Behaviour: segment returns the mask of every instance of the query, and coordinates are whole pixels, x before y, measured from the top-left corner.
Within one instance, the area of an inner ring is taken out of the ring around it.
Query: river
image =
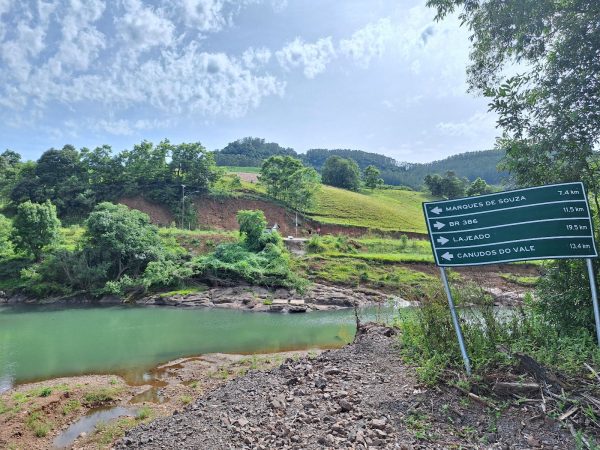
[[[120,306],[104,307],[65,307],[24,305],[0,307],[0,393],[21,382],[87,374],[123,373],[133,371],[141,373],[169,360],[209,353],[263,353],[303,349],[340,347],[353,339],[355,327],[352,309],[302,314],[280,314],[256,313],[222,309],[185,309],[181,308]],[[375,318],[376,309],[361,311],[362,320]]]

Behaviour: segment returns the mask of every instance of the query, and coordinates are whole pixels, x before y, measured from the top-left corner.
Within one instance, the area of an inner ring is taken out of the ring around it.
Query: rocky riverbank
[[[288,359],[279,367],[268,372],[252,372],[205,394],[171,416],[136,427],[116,444],[117,449],[209,448],[214,449],[313,449],[330,448],[361,449],[488,448],[493,449],[576,448],[572,436],[556,422],[528,405],[511,405],[499,410],[474,401],[452,387],[427,388],[418,384],[413,369],[403,364],[398,356],[397,340],[392,329],[372,326],[363,328],[355,343],[339,350],[328,351],[315,358]]]
[[[325,310],[331,310],[356,306],[361,307],[379,304],[384,304],[393,297],[377,291],[361,288],[351,289],[342,287],[319,284],[315,284],[303,294],[285,289],[272,290],[255,286],[239,286],[223,288],[214,288],[201,292],[184,295],[165,296],[160,294],[139,300],[137,304],[152,305],[162,305],[186,307],[212,307],[274,312],[301,312]]]
[[[399,302],[403,300],[378,291],[359,287],[352,289],[343,287],[320,284],[314,284],[303,294],[287,289],[269,289],[257,286],[243,285],[232,287],[220,287],[210,288],[203,291],[184,294],[157,294],[136,300],[134,304],[150,306],[193,307],[198,308],[209,307],[268,312],[288,312],[292,313],[341,309],[355,306],[362,307],[376,305],[385,305],[387,301],[392,300]],[[33,299],[20,295],[8,296],[0,291],[0,304],[67,304],[71,305],[82,304],[123,304],[123,300],[117,297],[104,297],[96,300],[86,296],[79,296],[41,299]]]

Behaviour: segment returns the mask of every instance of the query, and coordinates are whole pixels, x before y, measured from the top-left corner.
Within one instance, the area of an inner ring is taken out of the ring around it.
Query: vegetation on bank
[[[278,233],[265,231],[266,220],[262,211],[239,211],[240,233],[219,234],[165,229],[161,232],[151,224],[147,215],[122,205],[102,203],[94,209],[82,227],[70,227],[57,232],[39,250],[19,251],[16,247],[6,251],[0,259],[0,290],[23,293],[37,297],[83,294],[98,296],[111,295],[132,298],[151,292],[183,289],[205,283],[240,282],[275,287],[303,288],[307,282],[291,271],[290,257]],[[186,251],[175,239],[178,235],[195,240],[208,235],[221,240],[204,239],[206,252],[195,256]],[[10,221],[2,219],[0,236],[12,236]],[[39,222],[31,226],[30,233],[41,235],[46,224]]]

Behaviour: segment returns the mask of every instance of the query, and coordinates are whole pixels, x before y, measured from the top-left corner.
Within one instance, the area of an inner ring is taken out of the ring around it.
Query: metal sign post
[[[448,301],[451,314],[455,330],[459,343],[461,353],[464,363],[467,374],[469,377],[471,374],[471,370],[470,361],[467,353],[463,335],[458,319],[449,285],[444,267],[440,267],[440,271]]]
[[[598,344],[600,347],[600,312],[598,304],[597,292],[596,287],[596,282],[593,270],[592,262],[590,258],[587,258],[586,261],[591,290],[595,321],[597,338]]]
[[[600,346],[600,312],[591,259],[598,256],[587,195],[581,181],[521,189],[458,199],[423,203],[423,208],[436,266],[440,267],[456,332],[467,372],[470,373],[469,362],[449,287],[444,267],[471,266],[529,260],[571,258],[586,258],[590,281],[598,342]]]

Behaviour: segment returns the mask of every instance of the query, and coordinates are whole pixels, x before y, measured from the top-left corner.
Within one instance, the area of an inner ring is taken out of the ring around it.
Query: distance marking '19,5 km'
[[[445,201],[422,203],[437,266],[453,266],[478,265],[525,260],[564,258],[587,258],[597,256],[587,197],[582,182],[576,182],[536,187]]]

